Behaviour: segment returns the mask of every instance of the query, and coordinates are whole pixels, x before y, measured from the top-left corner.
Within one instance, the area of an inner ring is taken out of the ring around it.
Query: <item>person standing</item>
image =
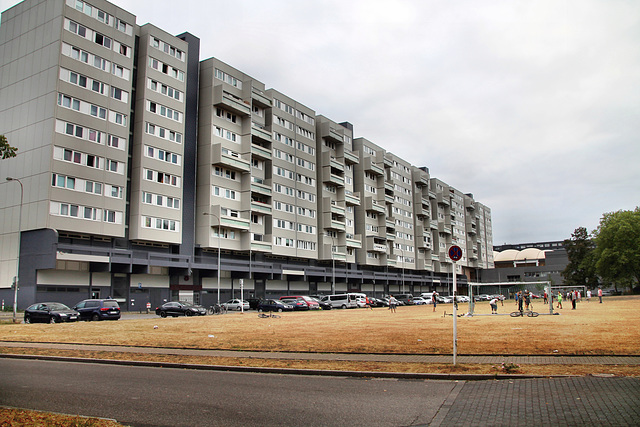
[[[526,291],[525,289],[524,297],[525,309],[528,310],[529,310],[531,296],[527,289]]]
[[[598,288],[599,303],[602,303],[602,297],[603,293],[601,288]]]
[[[548,302],[548,295],[546,289],[544,292],[543,298],[544,304],[547,304]]]
[[[437,292],[435,291],[433,291],[431,299],[432,297],[433,312],[435,312],[437,303],[437,297],[439,296]]]
[[[495,297],[494,298],[490,300],[490,304],[492,311],[491,315],[492,314],[497,314],[497,303],[498,299],[499,298]]]
[[[563,297],[561,292],[559,291],[557,296],[558,302],[557,308],[563,309],[562,308],[562,301]]]
[[[587,290],[586,299],[587,297],[587,302],[591,302],[590,301],[592,294],[591,290]]]
[[[521,291],[519,291],[518,294],[518,300],[517,298],[518,308],[521,313],[523,311],[523,307],[524,299]]]
[[[576,309],[577,297],[577,291],[573,290],[575,291],[571,292],[571,298],[572,310],[574,310]]]
[[[394,313],[395,313],[398,302],[393,295],[390,295],[389,300],[389,308],[393,314]]]

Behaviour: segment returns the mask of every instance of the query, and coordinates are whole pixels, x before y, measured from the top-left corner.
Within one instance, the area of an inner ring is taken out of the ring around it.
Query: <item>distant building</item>
[[[568,257],[562,241],[515,244],[506,244],[494,247],[494,268],[482,270],[481,282],[485,283],[541,281],[551,281],[554,286],[563,284],[564,280],[561,274],[568,264]]]

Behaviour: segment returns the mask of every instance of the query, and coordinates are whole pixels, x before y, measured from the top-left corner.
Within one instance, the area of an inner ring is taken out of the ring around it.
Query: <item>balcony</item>
[[[395,259],[387,258],[387,265],[390,266],[394,266],[394,268],[397,264],[397,261]]]
[[[393,204],[395,199],[394,200],[394,196],[387,194],[385,194],[385,203],[389,204]]]
[[[430,217],[430,213],[429,210],[428,210],[423,207],[419,208],[418,207],[416,214],[417,216],[422,217],[422,219]]]
[[[344,187],[345,186],[345,182],[344,177],[342,177],[333,173],[331,167],[326,166],[322,168],[322,172],[323,182],[327,183],[331,183],[335,185],[340,187]]]
[[[359,162],[359,154],[356,150],[356,152],[350,152],[344,149],[343,153],[344,163],[347,164],[358,164]]]
[[[390,158],[386,156],[383,159],[383,163],[385,167],[387,167],[392,168],[394,165],[393,160]]]
[[[448,234],[452,234],[451,229],[451,227],[446,225],[445,223],[439,222],[438,225],[438,232],[441,233]]]
[[[250,172],[250,164],[248,160],[243,159],[240,155],[230,154],[228,150],[224,149],[221,144],[215,144],[212,146],[211,159],[211,164],[223,165],[237,171],[246,172]]]
[[[324,122],[319,125],[319,135],[320,137],[336,143],[343,144],[344,142],[344,131],[339,129],[334,129],[329,122]]]
[[[272,214],[272,207],[271,205],[266,203],[253,200],[251,202],[251,211],[254,211],[259,212],[265,214]]]
[[[251,241],[251,250],[255,252],[265,252],[272,253],[272,235],[254,235],[254,240]],[[258,236],[263,240],[255,240]]]
[[[252,123],[251,130],[251,134],[254,139],[257,139],[263,142],[270,143],[272,142],[272,137],[271,132],[266,129],[262,126],[253,122]],[[271,153],[269,153],[269,158],[271,158]]]
[[[394,221],[387,218],[386,221],[386,226],[387,228],[395,230],[396,226]]]
[[[438,193],[437,196],[437,203],[440,204],[447,206],[450,206],[450,197],[449,195],[445,195],[442,193]]]
[[[332,168],[344,173],[344,165],[340,160],[335,157],[333,157],[331,151],[325,151],[323,152],[322,153],[322,167],[330,166]]]
[[[387,245],[380,242],[384,242],[378,238],[380,237],[374,236],[366,236],[365,247],[366,251],[371,252],[387,253]]]
[[[219,105],[239,115],[246,116],[251,115],[251,107],[250,103],[245,101],[238,97],[224,90],[224,86],[221,83],[213,88],[213,105]]]
[[[385,214],[386,210],[384,206],[379,205],[377,201],[372,198],[374,197],[370,196],[366,196],[365,199],[365,210],[370,211],[377,212],[375,213]]]
[[[395,190],[394,186],[391,182],[385,181],[384,185],[385,191],[389,191],[392,194],[394,194]]]
[[[430,223],[430,228],[434,230],[438,230],[438,221],[436,220],[431,220]]]
[[[260,90],[254,87],[252,87],[251,96],[253,103],[260,107],[264,108],[268,108],[272,107],[272,101]]]
[[[359,192],[351,193],[347,193],[347,191],[345,191],[345,203],[349,205],[354,205],[359,206],[360,204],[360,194]]]
[[[359,235],[350,236],[352,237],[348,236],[346,238],[346,245],[347,247],[356,248],[361,248],[362,244],[361,235],[357,234]]]
[[[375,163],[375,159],[374,158],[369,156],[370,157],[365,157],[363,163],[363,168],[365,171],[369,171],[375,174],[380,175],[384,175],[384,169],[379,166]]]
[[[250,227],[250,221],[251,220],[239,217],[225,216],[221,215],[220,222],[221,220],[221,226],[229,228],[242,230],[249,231]]]
[[[266,185],[262,183],[255,182],[251,182],[250,187],[251,192],[253,192],[266,196],[272,196],[272,188],[268,185]]]
[[[339,216],[344,217],[346,213],[346,211],[345,207],[343,207],[337,204],[337,202],[332,202],[334,203],[330,203],[330,210],[332,214],[335,214]]]
[[[386,239],[390,241],[393,241],[397,238],[396,237],[395,233],[391,233],[387,232],[386,235]]]

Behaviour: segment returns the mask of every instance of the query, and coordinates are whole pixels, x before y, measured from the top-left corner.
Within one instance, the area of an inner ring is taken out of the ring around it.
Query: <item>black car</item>
[[[81,320],[89,320],[93,321],[106,320],[118,320],[121,316],[121,310],[117,301],[110,299],[88,299],[82,301],[74,306],[73,309],[79,312]]]
[[[25,323],[34,323],[39,322],[50,323],[73,322],[79,320],[79,313],[63,304],[55,302],[46,302],[42,303],[36,303],[27,308],[24,313],[24,319]]]
[[[246,301],[248,301],[250,306],[250,309],[255,309],[257,310],[259,303],[263,301],[262,300],[261,298],[247,298]]]
[[[204,316],[207,312],[203,306],[191,304],[192,303],[181,301],[175,301],[173,302],[168,302],[159,307],[156,308],[156,314],[164,318],[168,316],[176,317],[179,316],[189,316],[200,315]]]
[[[291,311],[294,309],[293,306],[283,301],[270,299],[261,301],[258,305],[258,312],[269,311],[275,311],[279,312],[286,311]]]
[[[321,309],[324,310],[329,310],[333,308],[332,305],[325,301],[323,301],[318,298],[314,297],[310,297],[311,299],[319,304]]]

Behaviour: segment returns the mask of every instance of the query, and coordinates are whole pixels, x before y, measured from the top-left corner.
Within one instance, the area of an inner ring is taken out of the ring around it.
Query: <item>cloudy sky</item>
[[[140,25],[149,22],[173,34],[188,31],[201,39],[201,59],[216,57],[335,121],[353,123],[356,137],[362,136],[418,166],[428,166],[432,175],[492,208],[494,244],[566,239],[579,226],[595,229],[603,213],[640,206],[640,2],[633,0],[502,0],[402,0],[390,1],[368,0],[244,0],[222,1],[116,0],[112,2],[136,15]],[[0,0],[3,11],[17,2]]]

